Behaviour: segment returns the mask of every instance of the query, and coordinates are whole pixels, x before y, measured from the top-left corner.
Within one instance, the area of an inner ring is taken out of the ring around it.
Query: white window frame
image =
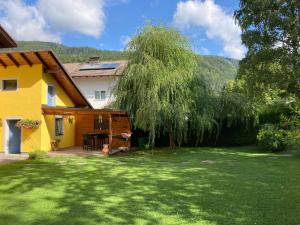
[[[56,115],[54,121],[54,135],[55,137],[59,137],[64,136],[65,132],[64,124],[64,120],[63,116]],[[56,132],[56,119],[62,119],[62,134],[57,135]]]
[[[107,98],[107,91],[103,90],[101,91],[100,92],[100,101],[105,101]],[[106,93],[105,94],[105,96],[103,100],[102,98],[102,92]]]
[[[54,90],[54,102],[53,106],[56,106],[56,86],[51,84],[47,84],[47,88],[46,93],[47,91],[46,96],[46,101],[48,106],[50,106],[48,100],[48,91],[49,87],[52,87]]]
[[[94,93],[94,97],[95,101],[100,101],[101,99],[101,91],[95,90]],[[99,99],[97,98],[96,97],[96,92],[99,92]]]
[[[5,123],[4,128],[4,152],[5,154],[9,154],[9,145],[8,147],[9,141],[9,130],[8,121],[11,120],[22,120],[22,117],[17,116],[14,116],[10,117],[4,118],[3,122]],[[23,133],[21,128],[21,136],[20,151],[22,154],[23,150]]]
[[[14,92],[19,90],[19,79],[17,78],[4,78],[2,79],[1,80],[1,85],[0,83],[1,87],[0,86],[1,90],[1,91],[6,92]],[[4,84],[3,86],[4,81],[9,81],[10,80],[16,80],[17,84],[17,88],[14,90],[4,90],[3,88]]]
[[[94,93],[94,100],[97,101],[106,101],[107,97],[107,91],[106,90],[102,90],[98,91],[100,90],[95,90]],[[105,97],[103,100],[101,97],[101,93],[104,92],[105,92]],[[99,98],[96,98],[96,92],[99,92]]]

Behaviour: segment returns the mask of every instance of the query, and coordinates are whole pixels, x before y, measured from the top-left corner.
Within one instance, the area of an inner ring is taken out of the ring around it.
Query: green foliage
[[[247,57],[241,61],[239,73],[239,77],[246,81],[248,90],[253,96],[259,92],[263,92],[267,87],[284,90],[286,94],[295,94],[300,98],[300,7],[300,0],[292,0],[240,0],[240,9],[235,12],[235,16],[242,29],[242,40],[248,49]]]
[[[241,93],[234,92],[230,90],[225,89],[221,91],[217,91],[209,85],[209,82],[206,82],[205,78],[198,76],[191,82],[192,98],[193,101],[192,108],[189,119],[190,121],[190,136],[193,136],[196,140],[195,144],[197,145],[204,140],[204,136],[206,139],[208,135],[213,135],[217,139],[220,133],[224,126],[228,127],[233,126],[238,123],[247,126],[248,121],[251,119],[252,115],[251,105],[249,103],[248,99]]]
[[[91,57],[99,57],[101,61],[102,59],[103,61],[110,60],[123,60],[128,58],[128,53],[125,51],[117,51],[99,50],[94,48],[84,47],[70,47],[60,44],[48,42],[28,41],[20,41],[19,43],[18,41],[18,46],[17,50],[32,50],[51,49],[57,54],[59,58],[63,63],[80,62],[85,62]]]
[[[289,132],[281,127],[277,125],[271,124],[265,124],[259,131],[257,138],[259,146],[260,146],[265,149],[268,150],[275,152],[277,151],[281,151],[285,149],[288,143],[289,137]]]
[[[63,63],[81,62],[85,62],[91,57],[100,57],[100,60],[125,60],[129,58],[129,53],[125,51],[117,51],[99,50],[94,48],[84,47],[70,47],[60,44],[53,43],[49,42],[29,41],[20,41],[18,43],[19,47],[14,50],[30,50],[51,49],[57,54]],[[219,88],[223,86],[227,81],[235,79],[237,73],[239,61],[234,59],[232,59],[216,56],[200,56],[199,54],[198,58],[199,70],[199,74],[211,79],[211,83]],[[0,51],[7,51],[7,49],[0,49]]]
[[[281,123],[284,128],[289,130],[290,134],[289,144],[294,145],[300,149],[300,104],[299,100],[294,102],[290,105],[290,114],[288,115],[282,115],[281,118]]]
[[[198,59],[198,74],[202,77],[204,77],[212,88],[217,91],[220,91],[228,81],[234,80],[236,77],[238,66],[239,61],[232,59],[225,58],[216,56],[199,56]]]
[[[299,132],[295,133],[293,137],[295,138],[293,140],[295,141],[293,142],[295,146],[296,146],[299,151],[300,149],[300,132],[298,131]]]
[[[180,144],[183,140],[187,132],[187,127],[186,118],[190,111],[191,101],[191,92],[189,88],[190,81],[194,76],[197,66],[197,60],[189,45],[188,40],[175,30],[161,26],[156,26],[148,25],[141,29],[138,33],[131,41],[128,45],[129,57],[129,65],[125,70],[125,74],[124,78],[120,80],[116,90],[116,98],[118,107],[127,110],[134,119],[134,125],[139,128],[145,131],[149,131],[150,141],[153,145],[156,136],[160,135],[160,132],[168,132],[170,136],[170,146],[173,147],[175,141]]]
[[[38,160],[47,158],[48,156],[46,151],[39,150],[35,150],[35,151],[29,153],[29,159],[34,160]]]

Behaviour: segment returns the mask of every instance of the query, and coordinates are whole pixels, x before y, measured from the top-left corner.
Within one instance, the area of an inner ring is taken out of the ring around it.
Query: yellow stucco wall
[[[75,118],[72,116],[63,116],[64,122],[64,135],[60,136],[55,136],[55,115],[44,115],[42,119],[42,127],[41,125],[42,131],[42,149],[48,151],[52,150],[51,149],[51,140],[55,140],[56,139],[60,140],[59,144],[59,148],[64,148],[71,147],[75,145]]]
[[[63,116],[64,120],[64,135],[60,136],[55,136],[55,115],[43,115],[41,128],[42,130],[42,149],[49,151],[51,150],[51,140],[60,139],[59,148],[65,148],[70,147],[75,145],[75,118],[68,116]],[[61,106],[74,107],[74,103],[72,101],[62,88],[56,81],[52,75],[48,74],[43,74],[42,85],[42,104],[47,104],[47,92],[48,84],[55,87],[56,96],[55,100],[56,106]]]
[[[5,139],[6,122],[7,119],[26,119],[41,120],[41,101],[42,69],[42,65],[35,65],[31,67],[27,66],[23,66],[17,67],[11,66],[6,68],[0,67],[0,83],[1,87],[0,94],[0,104],[1,102],[0,111],[0,151],[4,152],[5,148],[5,142],[8,139]],[[21,151],[26,152],[34,150],[37,150],[41,148],[41,128],[29,130],[27,129],[22,129],[21,134]],[[2,91],[2,79],[18,79],[18,89],[15,91]]]
[[[55,97],[56,106],[63,106],[74,107],[74,104],[67,94],[65,92],[63,89],[57,82],[52,75],[44,73],[42,77],[43,77],[42,82],[42,90],[43,88],[42,95],[42,104],[47,104],[47,91],[48,85],[54,86],[56,90],[56,99]]]
[[[61,141],[59,147],[62,148],[70,147],[75,145],[75,118],[69,120],[69,116],[64,116],[64,135],[59,137],[55,137],[55,115],[43,115],[41,110],[42,104],[47,104],[47,91],[48,85],[53,85],[56,89],[56,106],[65,106],[72,107],[75,105],[66,93],[65,93],[63,89],[50,74],[44,74],[41,65],[33,65],[32,67],[28,66],[22,66],[18,67],[12,66],[6,68],[0,67],[0,87],[1,89],[3,79],[18,79],[18,89],[15,91],[4,91],[0,90],[0,152],[5,151],[5,143],[8,139],[5,139],[6,123],[6,119],[24,119],[41,120],[42,122],[41,126],[36,129],[21,129],[21,152],[28,152],[36,150],[43,150],[47,151],[51,150],[51,140],[56,139],[60,139]]]

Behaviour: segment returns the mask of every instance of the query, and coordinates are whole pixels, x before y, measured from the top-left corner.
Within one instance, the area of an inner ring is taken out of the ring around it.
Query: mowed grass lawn
[[[40,161],[24,161],[13,164],[0,166],[0,224],[7,225],[19,224],[54,225],[127,224],[207,224],[292,225],[300,225],[300,155],[294,155],[263,153],[251,147],[242,148],[205,148],[166,150],[156,150],[153,156],[150,151],[146,152],[141,151],[124,156],[116,156],[108,158],[88,157],[52,158]]]

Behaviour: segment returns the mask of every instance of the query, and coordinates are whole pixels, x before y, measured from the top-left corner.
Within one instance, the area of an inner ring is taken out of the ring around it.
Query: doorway
[[[7,120],[7,130],[6,135],[7,145],[6,150],[7,148],[7,153],[12,154],[20,154],[21,152],[21,129],[17,127],[16,128],[16,123],[21,120],[12,119],[11,120]]]

